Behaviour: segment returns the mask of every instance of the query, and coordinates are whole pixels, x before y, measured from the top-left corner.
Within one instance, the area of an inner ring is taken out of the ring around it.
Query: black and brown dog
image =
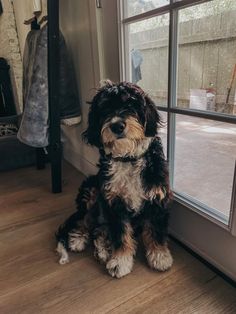
[[[107,270],[114,277],[120,278],[131,272],[137,244],[136,239],[137,235],[141,233],[149,266],[160,271],[164,271],[170,268],[173,262],[172,257],[167,246],[167,231],[171,193],[169,185],[168,166],[164,156],[162,144],[158,134],[158,128],[161,124],[160,116],[153,102],[139,86],[126,82],[115,84],[107,80],[104,86],[100,88],[91,103],[88,121],[88,127],[83,135],[87,143],[97,147],[100,152],[100,157],[98,175],[89,177],[85,180],[80,188],[76,201],[78,210],[60,226],[56,235],[58,242],[57,250],[61,256],[59,263],[63,264],[69,261],[67,250],[79,252],[85,249],[87,243],[92,239],[95,247],[95,255],[101,262],[106,263]]]

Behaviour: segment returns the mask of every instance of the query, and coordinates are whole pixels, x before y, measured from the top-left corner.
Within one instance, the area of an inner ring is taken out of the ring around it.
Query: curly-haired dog
[[[99,170],[97,176],[92,176],[85,180],[80,189],[77,198],[77,210],[59,229],[57,233],[58,246],[57,250],[61,255],[60,264],[68,262],[68,250],[79,252],[83,250],[92,237],[95,248],[95,255],[101,262],[106,263],[106,267],[111,276],[119,278],[124,276],[132,271],[134,258],[137,244],[135,238],[141,232],[146,252],[147,262],[151,268],[161,271],[165,271],[171,267],[173,260],[167,246],[168,210],[171,197],[171,192],[169,186],[168,168],[164,155],[161,141],[157,134],[161,119],[153,102],[144,92],[141,88],[136,85],[126,82],[115,84],[107,80],[105,86],[100,88],[91,103],[88,121],[88,127],[83,136],[88,143],[99,148],[100,154]]]

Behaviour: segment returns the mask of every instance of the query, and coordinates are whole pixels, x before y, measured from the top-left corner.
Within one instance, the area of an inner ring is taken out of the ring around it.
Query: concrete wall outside
[[[190,94],[190,89],[208,88],[213,87],[216,91],[216,101],[219,106],[226,101],[227,92],[236,60],[236,21],[235,17],[236,11],[225,12],[217,16],[206,17],[181,23],[179,33],[178,68],[178,101],[181,106],[188,106]],[[130,50],[135,47],[141,51],[144,60],[141,66],[142,76],[142,80],[138,82],[142,87],[155,97],[158,104],[163,103],[163,98],[166,102],[167,94],[168,70],[168,26],[161,26],[154,29],[130,34]],[[230,98],[230,103],[234,104],[236,81],[235,79]]]

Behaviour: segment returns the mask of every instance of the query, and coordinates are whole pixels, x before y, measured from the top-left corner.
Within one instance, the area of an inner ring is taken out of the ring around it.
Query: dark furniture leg
[[[45,154],[43,149],[41,148],[36,148],[36,166],[38,170],[45,169]]]
[[[49,148],[50,152],[51,168],[52,188],[52,192],[57,193],[61,192],[62,188],[61,167],[61,149],[60,126],[60,114],[58,105],[59,101],[59,96],[58,92],[59,86],[59,0],[47,0],[48,16],[48,77],[49,99],[49,114],[50,126],[49,131],[50,137],[49,135],[50,144]]]

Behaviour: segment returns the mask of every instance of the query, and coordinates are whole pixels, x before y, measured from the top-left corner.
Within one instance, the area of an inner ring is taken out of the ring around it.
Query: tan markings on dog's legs
[[[106,228],[101,228],[101,229],[97,231],[97,235],[95,235],[94,245],[95,247],[94,256],[102,263],[106,263],[110,257],[111,256],[112,248],[110,240],[108,234],[108,230],[107,232]]]
[[[80,252],[84,250],[89,241],[89,233],[88,229],[85,225],[85,221],[83,221],[78,223],[78,227],[77,228],[72,230],[69,234],[69,247],[71,250],[72,251],[76,252]],[[84,219],[86,220],[86,215]]]
[[[132,227],[127,222],[125,225],[125,232],[122,241],[123,244],[121,248],[113,252],[111,259],[110,259],[106,265],[106,267],[109,273],[112,277],[120,278],[126,275],[132,271],[133,265],[133,261],[136,250],[136,243],[132,236],[133,232]]]
[[[125,230],[123,238],[122,237],[123,246],[120,250],[123,255],[123,253],[127,253],[130,254],[135,255],[137,246],[136,242],[133,237],[133,230],[130,224],[128,223],[126,223],[125,226]]]
[[[142,234],[143,242],[146,249],[146,256],[148,263],[150,267],[159,271],[165,271],[169,269],[172,265],[173,263],[173,259],[169,250],[167,246],[167,244],[163,245],[158,244],[153,238],[151,227],[150,223],[146,223]]]
[[[112,202],[117,196],[117,194],[116,194],[112,191],[108,189],[106,192],[106,199],[111,207],[112,204]]]
[[[69,258],[68,253],[65,248],[61,242],[58,242],[58,244],[56,250],[59,254],[60,255],[59,264],[63,265],[64,264],[68,263],[69,262]]]
[[[160,187],[154,187],[147,192],[146,195],[147,193],[147,198],[152,200],[156,198],[157,197],[158,197],[160,201],[164,199],[166,195],[166,194],[165,190],[159,186]]]
[[[84,194],[82,198],[82,202],[85,202],[87,207],[87,210],[91,209],[94,204],[96,203],[98,192],[96,188],[92,187],[93,188],[87,188],[85,189]]]

